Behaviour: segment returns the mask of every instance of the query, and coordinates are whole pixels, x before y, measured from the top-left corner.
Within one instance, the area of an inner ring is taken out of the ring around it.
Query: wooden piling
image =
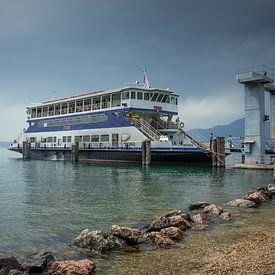
[[[31,143],[27,141],[24,141],[23,144],[22,152],[23,156],[23,159],[26,160],[31,159]]]
[[[151,163],[151,142],[150,140],[146,140],[145,145],[146,149],[145,156],[145,165],[150,165]]]
[[[74,142],[76,143],[72,145],[71,152],[71,157],[72,161],[77,161],[75,162],[79,161],[79,142]]]
[[[273,161],[273,180],[275,183],[275,161]]]
[[[217,142],[217,167],[225,167],[225,142],[224,137],[218,137],[216,138]]]
[[[146,141],[142,141],[142,165],[145,165],[146,161]]]
[[[215,139],[212,140],[211,148],[210,148],[212,152],[212,167],[216,167],[217,165],[217,140]]]

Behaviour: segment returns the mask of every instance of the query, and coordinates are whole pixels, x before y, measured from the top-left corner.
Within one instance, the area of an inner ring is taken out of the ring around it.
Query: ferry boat
[[[79,159],[85,161],[138,162],[142,162],[142,142],[149,139],[151,143],[151,163],[176,163],[202,165],[211,165],[211,155],[208,150],[184,131],[183,124],[178,118],[178,101],[179,95],[170,90],[146,87],[137,85],[139,84],[111,90],[90,92],[84,94],[43,102],[39,104],[33,104],[27,107],[27,119],[28,127],[22,131],[19,138],[10,145],[9,149],[23,154],[23,144],[29,144],[29,158],[34,159],[57,160],[72,160],[72,148],[77,144]]]

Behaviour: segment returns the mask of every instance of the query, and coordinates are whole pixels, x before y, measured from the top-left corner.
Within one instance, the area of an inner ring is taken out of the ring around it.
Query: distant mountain
[[[215,136],[220,136],[227,137],[230,135],[233,137],[244,137],[245,121],[244,119],[239,119],[227,125],[219,125],[206,129],[201,128],[191,129],[188,132],[201,139],[202,140],[208,140],[211,132]],[[265,129],[265,136],[269,138],[269,122],[266,122]]]

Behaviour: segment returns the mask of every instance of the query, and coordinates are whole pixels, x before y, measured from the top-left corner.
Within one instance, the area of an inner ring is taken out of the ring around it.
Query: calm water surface
[[[272,179],[272,172],[266,171],[246,171],[242,170],[182,167],[154,166],[145,168],[138,165],[101,165],[55,161],[22,161],[20,154],[8,151],[3,145],[0,149],[0,254],[12,253],[19,255],[34,249],[50,250],[58,254],[70,249],[70,243],[83,229],[87,228],[107,230],[113,223],[129,226],[135,226],[140,225],[151,219],[172,209],[186,209],[188,205],[199,200],[209,201],[223,204],[235,198],[240,197],[255,187],[268,184]]]

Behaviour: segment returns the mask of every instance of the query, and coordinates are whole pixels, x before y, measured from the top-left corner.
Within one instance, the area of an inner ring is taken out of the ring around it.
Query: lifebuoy
[[[182,121],[179,126],[181,127],[179,128],[184,128],[184,123]]]

